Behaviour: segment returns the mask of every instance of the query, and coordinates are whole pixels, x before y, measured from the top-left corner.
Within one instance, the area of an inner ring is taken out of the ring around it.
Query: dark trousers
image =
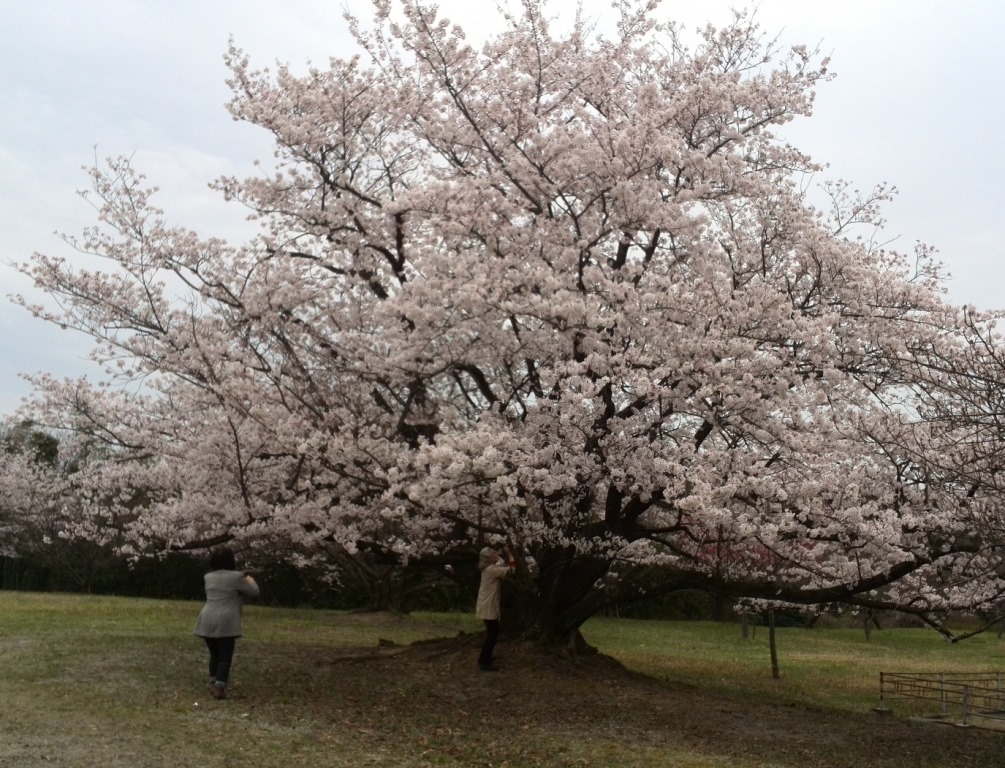
[[[487,619],[483,621],[486,628],[486,635],[479,658],[479,666],[490,666],[493,662],[493,655],[495,646],[499,636],[499,619],[493,619],[491,620]]]
[[[225,686],[228,680],[236,644],[236,637],[207,638],[204,639],[209,651],[209,677],[216,683]]]

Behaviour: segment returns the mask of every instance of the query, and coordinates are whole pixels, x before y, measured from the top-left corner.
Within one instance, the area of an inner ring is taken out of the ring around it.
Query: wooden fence
[[[879,712],[890,712],[892,700],[910,700],[930,702],[932,711],[924,713],[924,717],[944,720],[960,726],[978,725],[1000,728],[1005,727],[1005,672],[974,673],[958,672],[934,673],[900,673],[880,672]]]

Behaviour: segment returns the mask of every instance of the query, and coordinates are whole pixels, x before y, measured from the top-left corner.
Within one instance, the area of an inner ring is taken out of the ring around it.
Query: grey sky
[[[270,154],[265,134],[231,120],[223,107],[228,95],[222,58],[230,34],[260,67],[281,59],[296,65],[350,52],[340,2],[325,0],[41,0],[0,0],[0,179],[0,294],[21,292],[42,300],[7,263],[26,260],[33,251],[72,256],[53,231],[76,233],[93,222],[93,211],[74,192],[87,184],[81,167],[103,157],[126,154],[162,191],[156,201],[172,221],[208,234],[236,235],[243,213],[223,206],[205,184],[223,173],[250,174],[252,161]],[[1005,177],[1005,146],[996,134],[1004,116],[1005,4],[991,0],[761,0],[757,16],[766,30],[791,43],[821,44],[838,78],[820,89],[815,116],[787,131],[794,143],[828,165],[827,178],[847,178],[864,190],[883,180],[897,186],[901,194],[887,209],[887,236],[899,250],[910,251],[918,240],[934,245],[953,274],[950,298],[984,308],[1003,307],[1001,243],[1005,228],[999,209]],[[86,361],[88,339],[50,327],[0,297],[0,415],[12,413],[29,388],[17,374],[46,370],[62,377],[98,373]],[[741,0],[665,0],[660,13],[693,27],[707,20],[721,25]],[[491,30],[493,0],[441,0],[440,7],[477,37]],[[585,0],[586,11],[610,18],[607,0]],[[363,0],[351,0],[350,6],[367,16]],[[569,0],[555,0],[557,13]]]

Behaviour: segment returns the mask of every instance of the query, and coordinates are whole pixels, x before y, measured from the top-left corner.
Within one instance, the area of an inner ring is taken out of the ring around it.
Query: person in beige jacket
[[[211,553],[210,566],[211,570],[204,576],[206,603],[200,612],[193,634],[204,639],[209,652],[210,693],[216,699],[224,699],[237,638],[241,636],[241,616],[244,597],[257,597],[261,592],[253,577],[237,570],[235,555],[229,548],[221,547]]]
[[[501,582],[515,571],[516,563],[508,546],[503,546],[507,564],[503,564],[499,553],[489,547],[483,548],[479,554],[480,583],[476,605],[476,616],[484,621],[486,634],[478,661],[481,671],[497,671],[493,658],[494,650],[499,634],[499,626],[501,599]]]

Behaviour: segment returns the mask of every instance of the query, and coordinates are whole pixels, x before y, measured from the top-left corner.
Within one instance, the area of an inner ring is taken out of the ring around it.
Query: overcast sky
[[[93,211],[75,193],[87,184],[81,167],[108,156],[133,155],[134,165],[163,190],[156,201],[172,221],[208,234],[237,235],[243,213],[223,206],[205,185],[218,175],[252,173],[252,161],[270,154],[266,134],[230,119],[223,106],[228,97],[222,56],[231,35],[259,67],[281,60],[296,65],[352,52],[339,0],[0,0],[0,287],[0,415],[12,413],[29,389],[18,374],[45,370],[60,376],[95,375],[86,361],[88,338],[47,326],[4,298],[13,292],[41,298],[9,264],[26,260],[34,250],[51,255],[72,255],[54,232],[76,233],[93,222]],[[836,79],[820,88],[814,117],[790,128],[786,135],[828,168],[827,177],[848,179],[864,190],[885,181],[900,189],[897,200],[887,207],[887,235],[899,250],[910,251],[919,240],[935,246],[954,277],[949,285],[951,299],[983,308],[1005,307],[1001,297],[1005,144],[1002,140],[1005,2],[988,0],[760,0],[757,16],[767,31],[781,33],[784,42],[818,45],[831,56]],[[693,27],[706,22],[725,23],[741,0],[664,0],[660,13]],[[439,8],[476,38],[492,31],[494,0],[441,0]],[[611,18],[607,0],[585,0],[585,9],[599,19]],[[349,7],[367,16],[365,0],[348,0]],[[554,0],[555,13],[572,6],[571,0]]]

